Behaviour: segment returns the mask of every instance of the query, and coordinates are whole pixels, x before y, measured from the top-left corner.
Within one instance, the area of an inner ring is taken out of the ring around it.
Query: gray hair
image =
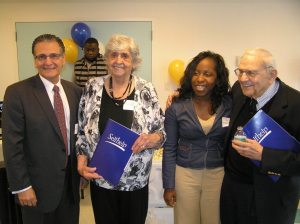
[[[255,56],[262,60],[263,65],[265,68],[270,69],[270,71],[274,69],[276,70],[276,65],[275,60],[273,56],[268,50],[261,48],[255,48],[251,49],[246,49],[241,57],[242,58],[248,55]]]
[[[129,50],[133,60],[133,64],[135,65],[135,68],[139,67],[141,63],[142,60],[140,56],[139,47],[135,42],[134,39],[128,36],[120,34],[113,34],[115,35],[111,36],[106,45],[105,49],[105,53],[104,55],[106,59],[108,59],[108,55],[112,52],[114,51]]]

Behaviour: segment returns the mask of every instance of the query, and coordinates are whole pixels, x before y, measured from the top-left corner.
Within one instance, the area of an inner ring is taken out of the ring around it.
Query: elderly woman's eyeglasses
[[[249,78],[253,78],[258,75],[261,70],[268,69],[272,67],[273,66],[269,66],[259,70],[243,70],[238,68],[234,70],[235,74],[239,77],[240,77],[244,74]]]
[[[116,59],[120,57],[120,58],[124,60],[128,60],[132,57],[131,56],[129,52],[111,52],[109,55],[110,58],[112,59]]]
[[[36,55],[34,58],[39,61],[42,62],[46,61],[48,57],[52,60],[58,60],[62,55],[63,54],[52,53],[48,55],[42,54]]]

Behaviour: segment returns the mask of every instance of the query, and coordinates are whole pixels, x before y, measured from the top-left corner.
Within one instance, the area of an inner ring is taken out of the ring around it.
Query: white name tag
[[[130,100],[126,100],[123,106],[123,110],[134,110],[134,108],[137,103],[136,101]]]
[[[226,117],[222,117],[222,127],[228,127],[229,126],[230,118]]]
[[[78,134],[78,124],[75,124],[74,133],[74,134]]]

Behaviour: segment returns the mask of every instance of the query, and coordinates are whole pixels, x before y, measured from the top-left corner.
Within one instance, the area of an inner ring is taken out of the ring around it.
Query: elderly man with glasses
[[[288,86],[277,77],[277,71],[275,65],[274,59],[270,52],[264,49],[252,49],[246,51],[240,59],[239,67],[235,71],[239,81],[234,84],[232,91],[232,95],[234,104],[231,116],[229,131],[226,144],[225,159],[225,174],[222,187],[221,198],[221,218],[222,224],[293,224],[296,214],[299,199],[300,185],[300,163],[300,154],[296,152],[288,151],[281,149],[275,149],[264,147],[259,143],[252,139],[248,139],[244,142],[232,140],[235,132],[238,126],[244,126],[253,116],[257,110],[262,110],[270,116],[277,122],[290,134],[298,140],[300,140],[300,94],[298,91]],[[271,173],[280,177],[276,183],[267,175]],[[257,160],[261,162],[257,168],[250,160]]]

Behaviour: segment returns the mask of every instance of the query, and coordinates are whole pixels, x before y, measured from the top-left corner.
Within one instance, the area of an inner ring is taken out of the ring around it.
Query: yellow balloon
[[[182,77],[184,73],[184,62],[181,60],[177,59],[172,61],[171,61],[168,68],[168,71],[171,78],[176,84],[179,84]]]
[[[78,48],[76,44],[73,40],[65,38],[62,39],[62,40],[64,44],[65,48],[65,51],[66,61],[73,63],[75,63],[77,61],[78,53]]]

